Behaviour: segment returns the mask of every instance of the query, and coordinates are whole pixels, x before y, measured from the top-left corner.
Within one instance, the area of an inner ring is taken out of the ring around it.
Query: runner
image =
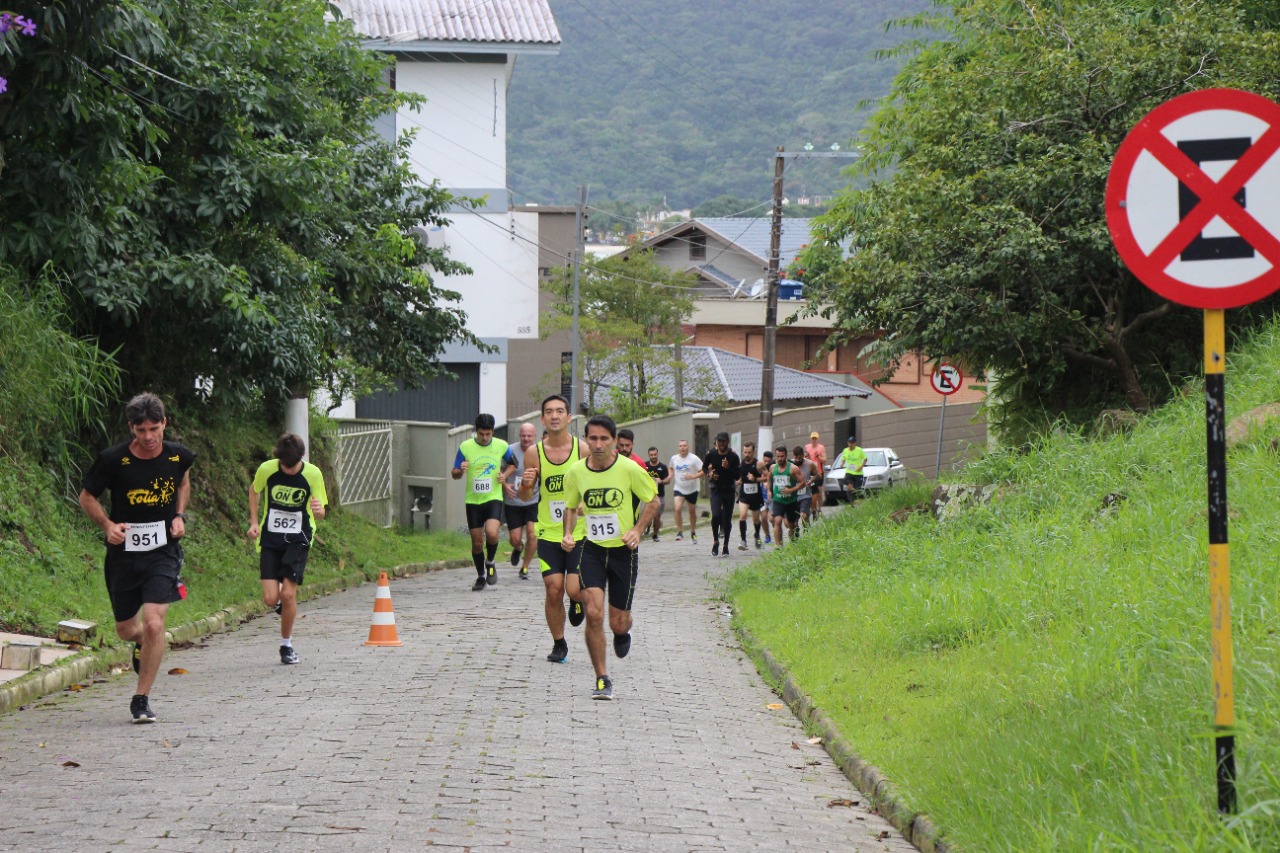
[[[633,452],[634,444],[634,433],[629,429],[618,429],[616,448],[619,455],[631,459],[643,468],[646,468],[645,461]]]
[[[817,467],[817,483],[811,487],[812,495],[812,511],[815,519],[821,517],[824,500],[824,480],[827,462],[825,446],[820,443],[820,434],[815,430],[810,436],[810,443],[804,447],[805,456]]]
[[[519,578],[527,581],[529,574],[529,567],[536,553],[536,525],[540,490],[535,482],[531,499],[523,500],[519,494],[525,462],[529,449],[535,444],[536,430],[532,422],[524,422],[519,429],[519,446],[510,450],[517,470],[503,484],[505,518],[508,528],[509,542],[512,548],[511,563],[513,567],[520,565]],[[525,550],[526,542],[529,547]]]
[[[771,532],[773,527],[771,490],[769,480],[769,469],[774,465],[774,456],[772,450],[765,450],[762,455],[760,466],[762,477],[763,506],[762,517],[765,532],[764,545],[772,544]]]
[[[283,434],[274,448],[274,457],[259,466],[250,485],[248,497],[251,521],[248,530],[249,540],[255,540],[259,555],[263,601],[281,617],[279,654],[282,664],[297,664],[300,659],[292,644],[291,638],[297,612],[297,592],[302,583],[316,524],[326,515],[327,494],[322,474],[318,467],[304,462],[305,444],[302,438],[294,434]],[[260,506],[259,495],[267,496]]]
[[[811,523],[812,489],[815,479],[813,472],[813,463],[806,457],[802,446],[794,446],[793,451],[792,465],[800,470],[804,486],[797,495],[798,501],[798,508],[801,519],[801,526],[807,530]]]
[[[741,466],[739,455],[729,447],[729,433],[721,431],[715,436],[713,449],[709,451],[704,462],[704,469],[708,476],[713,538],[712,556],[722,555],[729,558],[734,499]],[[720,545],[722,537],[724,543],[722,552]]]
[[[592,699],[609,700],[613,698],[612,680],[607,673],[603,626],[607,591],[609,623],[616,657],[625,658],[631,648],[631,609],[638,572],[638,549],[642,531],[647,528],[657,508],[656,486],[646,472],[620,459],[615,450],[616,426],[610,417],[598,414],[587,421],[586,430],[589,457],[573,465],[566,479],[566,508],[563,526],[562,548],[569,553],[579,545],[573,533],[580,505],[586,514],[587,539],[582,545],[580,572],[587,619],[585,637],[595,676]]]
[[[118,637],[133,644],[133,667],[139,678],[131,703],[133,723],[153,723],[157,719],[148,702],[166,648],[165,627],[168,605],[185,597],[185,589],[179,577],[184,557],[180,541],[185,534],[186,512],[190,497],[189,471],[195,454],[183,445],[163,440],[167,421],[163,403],[155,394],[142,393],[129,400],[124,412],[133,439],[100,452],[85,477],[78,501],[86,516],[104,531],[106,542],[104,573]],[[111,509],[109,516],[98,499],[109,488]]]
[[[683,541],[683,529],[682,508],[687,505],[689,510],[690,530],[691,541],[696,545],[696,503],[698,495],[698,480],[704,476],[702,460],[690,452],[687,440],[680,440],[678,444],[678,453],[671,457],[669,465],[673,478],[674,509],[676,528],[675,541]]]
[[[456,481],[466,475],[466,514],[477,578],[472,591],[481,591],[488,585],[495,585],[497,581],[495,562],[503,503],[500,485],[517,468],[506,441],[494,438],[495,419],[493,415],[482,413],[475,420],[475,436],[463,442],[456,455],[451,474]]]
[[[659,534],[662,524],[662,516],[665,510],[665,487],[672,479],[672,474],[668,466],[660,461],[657,447],[650,447],[647,452],[649,458],[645,468],[655,483],[657,489],[658,505],[652,524],[652,540],[655,542],[659,541]]]
[[[852,434],[847,437],[847,446],[841,453],[841,457],[844,461],[845,474],[841,483],[842,492],[846,500],[853,500],[849,489],[862,490],[864,479],[862,472],[867,458],[864,450],[856,444],[856,436]]]
[[[761,510],[764,503],[761,482],[763,478],[759,461],[755,459],[755,444],[747,441],[743,446],[743,452],[740,469],[738,497],[740,511],[739,518],[740,545],[737,550],[747,550],[747,514],[751,512],[754,528],[754,545],[758,551],[761,547]]]
[[[545,431],[543,441],[526,451],[520,494],[527,499],[537,490],[541,497],[537,511],[537,552],[545,593],[544,610],[547,624],[553,639],[553,649],[547,657],[548,662],[562,663],[567,659],[568,646],[564,636],[566,592],[571,602],[567,621],[576,628],[586,617],[580,600],[580,579],[578,573],[586,522],[579,520],[574,529],[575,549],[566,553],[560,545],[563,537],[562,522],[565,508],[564,481],[568,470],[586,455],[577,438],[568,433],[569,404],[562,396],[552,395],[541,401],[541,418]]]
[[[772,499],[773,537],[779,549],[784,545],[782,530],[784,520],[792,542],[796,537],[796,524],[798,517],[798,499],[796,493],[802,489],[803,483],[797,470],[788,459],[785,445],[779,445],[775,450],[775,458],[779,462],[768,469],[770,477],[769,481]]]

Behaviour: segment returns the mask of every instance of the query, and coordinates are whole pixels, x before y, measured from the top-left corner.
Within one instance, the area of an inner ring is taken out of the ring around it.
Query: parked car
[[[879,447],[877,448],[864,448],[867,458],[863,468],[864,483],[862,493],[885,488],[889,488],[906,481],[907,470],[895,452],[891,448]],[[839,501],[843,493],[845,470],[843,459],[838,455],[833,464],[828,467],[824,482],[824,494],[829,502]],[[849,499],[855,495],[848,495]]]

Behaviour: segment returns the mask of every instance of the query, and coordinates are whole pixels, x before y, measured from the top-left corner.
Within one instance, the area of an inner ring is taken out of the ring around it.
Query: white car
[[[907,470],[895,452],[891,448],[877,447],[875,448],[864,448],[867,458],[862,471],[864,479],[862,492],[888,488],[906,481]],[[843,458],[837,455],[833,464],[828,467],[824,482],[824,493],[829,502],[838,501],[843,494],[845,473]],[[851,498],[855,494],[850,494],[845,496]]]

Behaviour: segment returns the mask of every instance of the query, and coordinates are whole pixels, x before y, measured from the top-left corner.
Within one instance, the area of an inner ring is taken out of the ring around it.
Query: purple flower
[[[4,93],[7,89],[7,81],[4,77],[0,77],[0,94]]]
[[[20,16],[15,20],[15,24],[21,28],[23,34],[27,36],[34,36],[36,32],[36,24],[31,19],[24,19]]]
[[[0,14],[0,34],[6,33],[12,26],[11,21],[13,17],[11,13],[5,12]]]

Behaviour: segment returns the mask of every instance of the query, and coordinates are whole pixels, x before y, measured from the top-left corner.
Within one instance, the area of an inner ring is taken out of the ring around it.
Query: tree
[[[436,286],[431,275],[460,269],[441,253],[404,236],[413,225],[440,222],[449,196],[437,186],[419,186],[407,164],[406,139],[387,142],[374,134],[373,121],[407,101],[383,83],[387,60],[363,48],[348,22],[325,20],[330,6],[321,0],[231,0],[221,3],[69,1],[58,5],[10,4],[39,26],[40,37],[11,44],[14,88],[0,104],[0,258],[28,276],[49,263],[69,280],[77,330],[115,352],[131,388],[150,387],[180,399],[195,396],[197,378],[212,379],[213,400],[231,408],[258,391],[278,399],[326,381],[338,390],[400,378],[414,383],[432,375],[441,346],[450,339],[469,339],[460,310],[447,304],[457,296]]]
[[[760,215],[763,206],[757,201],[751,201],[734,195],[722,194],[699,204],[692,209],[691,214],[693,218],[703,218],[741,216],[747,217]]]
[[[620,420],[631,420],[669,410],[672,400],[656,393],[652,380],[655,370],[669,371],[675,366],[673,353],[660,349],[683,341],[682,323],[692,315],[694,276],[688,272],[671,270],[656,263],[650,250],[602,258],[587,257],[579,272],[579,355],[588,410],[596,412],[607,402],[612,413]],[[573,270],[565,267],[557,271],[549,284],[553,298],[543,335],[571,328],[573,312]]]
[[[1192,88],[1235,85],[1275,97],[1278,88],[1272,65],[1278,35],[1239,3],[1177,4],[1123,0],[1036,4],[1003,0],[938,3],[944,13],[925,21],[948,36],[918,50],[869,124],[857,172],[877,178],[864,190],[848,189],[819,224],[818,255],[845,237],[853,240],[852,255],[810,283],[831,302],[845,334],[885,328],[885,361],[912,349],[991,370],[998,379],[997,415],[1010,426],[1085,415],[1122,401],[1138,410],[1147,409],[1169,384],[1166,376],[1193,373],[1198,359],[1199,316],[1168,304],[1139,283],[1119,262],[1107,232],[1103,209],[1104,183],[1115,148],[1138,119],[1158,103]],[[815,255],[801,266],[819,270],[830,258]]]

